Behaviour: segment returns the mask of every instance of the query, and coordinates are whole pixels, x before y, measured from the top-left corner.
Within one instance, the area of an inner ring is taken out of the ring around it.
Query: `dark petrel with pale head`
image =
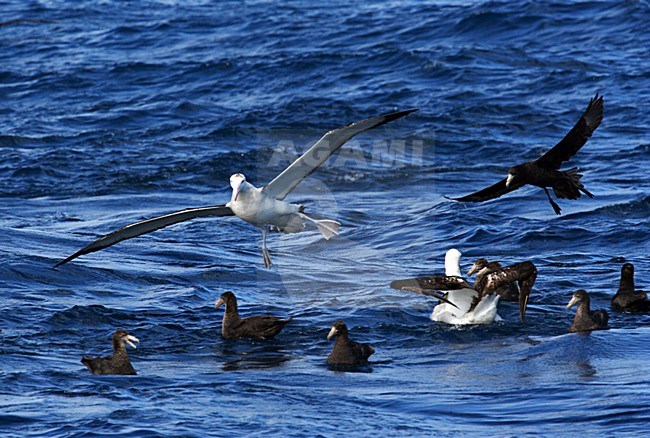
[[[580,180],[582,175],[578,173],[579,168],[574,168],[564,171],[559,170],[562,163],[574,156],[587,141],[602,121],[603,115],[603,97],[597,94],[590,101],[588,106],[581,118],[562,140],[538,159],[511,167],[506,178],[482,190],[459,198],[446,198],[463,202],[481,202],[497,198],[513,191],[527,184],[533,185],[543,189],[556,214],[561,215],[561,210],[557,203],[551,198],[548,188],[552,188],[556,197],[574,200],[581,197],[581,192],[593,199],[592,194],[585,188]]]
[[[105,357],[96,357],[84,356],[81,361],[94,375],[135,375],[137,374],[131,363],[126,350],[126,345],[136,348],[134,342],[140,342],[137,338],[128,334],[125,330],[117,329],[112,337],[113,349],[113,355]]]
[[[364,365],[368,363],[368,359],[375,351],[371,345],[362,343],[358,343],[349,339],[347,325],[342,321],[336,321],[333,325],[327,337],[328,341],[336,337],[333,349],[327,359],[327,364],[331,366],[349,366]]]
[[[575,317],[573,322],[569,329],[570,332],[580,332],[596,330],[608,329],[608,322],[609,316],[607,312],[603,310],[590,311],[590,300],[589,296],[585,290],[579,290],[574,293],[572,298],[566,306],[567,310],[577,304],[578,305]]]
[[[650,301],[648,298],[647,293],[641,290],[635,290],[634,279],[634,266],[630,263],[625,263],[621,270],[621,276],[618,290],[611,301],[611,306],[614,310],[626,312],[650,312]]]
[[[292,318],[283,319],[273,316],[254,316],[243,318],[239,317],[237,300],[235,294],[229,291],[222,294],[220,298],[214,306],[218,307],[225,303],[225,310],[222,325],[222,334],[224,338],[233,339],[235,338],[246,337],[265,339],[271,338],[277,335]]]

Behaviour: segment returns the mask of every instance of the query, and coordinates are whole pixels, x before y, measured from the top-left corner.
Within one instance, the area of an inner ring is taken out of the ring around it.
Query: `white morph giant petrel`
[[[588,106],[578,122],[560,142],[538,159],[511,167],[506,178],[482,190],[459,198],[446,198],[463,202],[481,202],[497,198],[528,184],[543,188],[556,214],[560,216],[561,210],[557,203],[551,198],[548,188],[552,188],[556,197],[574,200],[581,197],[581,192],[593,199],[592,194],[585,188],[580,180],[582,175],[577,173],[579,169],[575,168],[564,171],[559,170],[562,163],[574,156],[587,141],[602,121],[603,115],[603,97],[597,94],[590,101]]]
[[[233,190],[231,199],[228,204],[187,209],[131,224],[101,237],[65,259],[56,264],[53,269],[83,255],[100,250],[127,239],[133,238],[174,224],[196,218],[212,216],[230,216],[235,215],[261,229],[263,237],[262,246],[265,266],[270,268],[271,262],[266,245],[266,234],[271,226],[284,233],[296,233],[302,231],[307,220],[314,223],[326,239],[338,234],[338,222],[326,219],[318,220],[305,215],[303,206],[286,202],[283,199],[304,179],[312,173],[346,142],[356,135],[403,117],[417,110],[417,108],[375,117],[341,127],[328,132],[322,138],[267,185],[261,188],[255,187],[246,181],[244,175],[239,173],[231,176],[230,183]]]

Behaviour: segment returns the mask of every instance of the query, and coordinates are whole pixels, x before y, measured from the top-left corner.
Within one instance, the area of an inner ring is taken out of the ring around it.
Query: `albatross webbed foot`
[[[561,209],[557,203],[552,199],[549,192],[547,188],[544,188],[544,190],[547,196],[550,203],[554,210],[557,215],[561,215]]]

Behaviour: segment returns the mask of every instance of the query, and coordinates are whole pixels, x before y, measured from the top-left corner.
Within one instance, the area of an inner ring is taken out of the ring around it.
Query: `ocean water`
[[[647,433],[650,411],[650,316],[611,313],[611,330],[582,335],[566,333],[574,314],[564,308],[576,288],[590,291],[593,308],[608,308],[624,261],[635,263],[637,287],[650,288],[650,141],[648,137],[650,89],[650,6],[647,1],[460,2],[376,1],[362,4],[248,1],[14,1],[0,1],[0,433],[4,436],[84,436],[369,435],[618,435]],[[81,258],[53,271],[51,266],[99,236],[134,221],[189,207],[226,203],[230,196],[229,175],[242,171],[256,186],[265,184],[327,130],[378,114],[418,107],[419,112],[355,138],[287,198],[342,224],[340,237],[325,242],[316,231],[268,237],[274,267],[263,267],[260,231],[235,218],[192,220]],[[531,259],[539,268],[525,324],[520,324],[515,303],[501,303],[502,324],[458,328],[430,322],[432,299],[388,288],[391,280],[443,270],[444,253],[453,246],[463,252],[463,273],[478,256],[510,263]],[[483,204],[460,204],[442,198],[467,194],[501,179],[511,164],[533,159],[555,144],[572,127],[597,91],[605,96],[605,119],[591,139],[566,167],[579,166],[594,199],[559,200],[564,215],[555,216],[541,189],[527,188]],[[243,315],[270,313],[295,318],[274,341],[222,340],[216,300],[227,289],[237,293]],[[354,339],[375,345],[372,365],[356,373],[333,372],[324,363],[332,345],[325,339],[332,322],[346,320]],[[93,377],[79,361],[84,354],[108,355],[112,331],[122,327],[142,340],[138,349],[129,352],[138,376]]]

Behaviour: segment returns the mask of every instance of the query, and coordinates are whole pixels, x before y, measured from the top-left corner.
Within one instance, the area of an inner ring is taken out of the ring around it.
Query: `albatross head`
[[[445,256],[445,275],[450,276],[461,277],[460,268],[460,264],[459,264],[462,253],[458,250],[454,248],[448,250]]]
[[[230,178],[230,184],[233,190],[232,197],[232,201],[237,201],[237,198],[244,182],[246,182],[246,179],[244,175],[240,173],[235,173],[237,174],[233,174]]]
[[[520,165],[510,167],[506,181],[506,187],[510,187],[513,183],[517,183],[524,178],[525,168]]]

